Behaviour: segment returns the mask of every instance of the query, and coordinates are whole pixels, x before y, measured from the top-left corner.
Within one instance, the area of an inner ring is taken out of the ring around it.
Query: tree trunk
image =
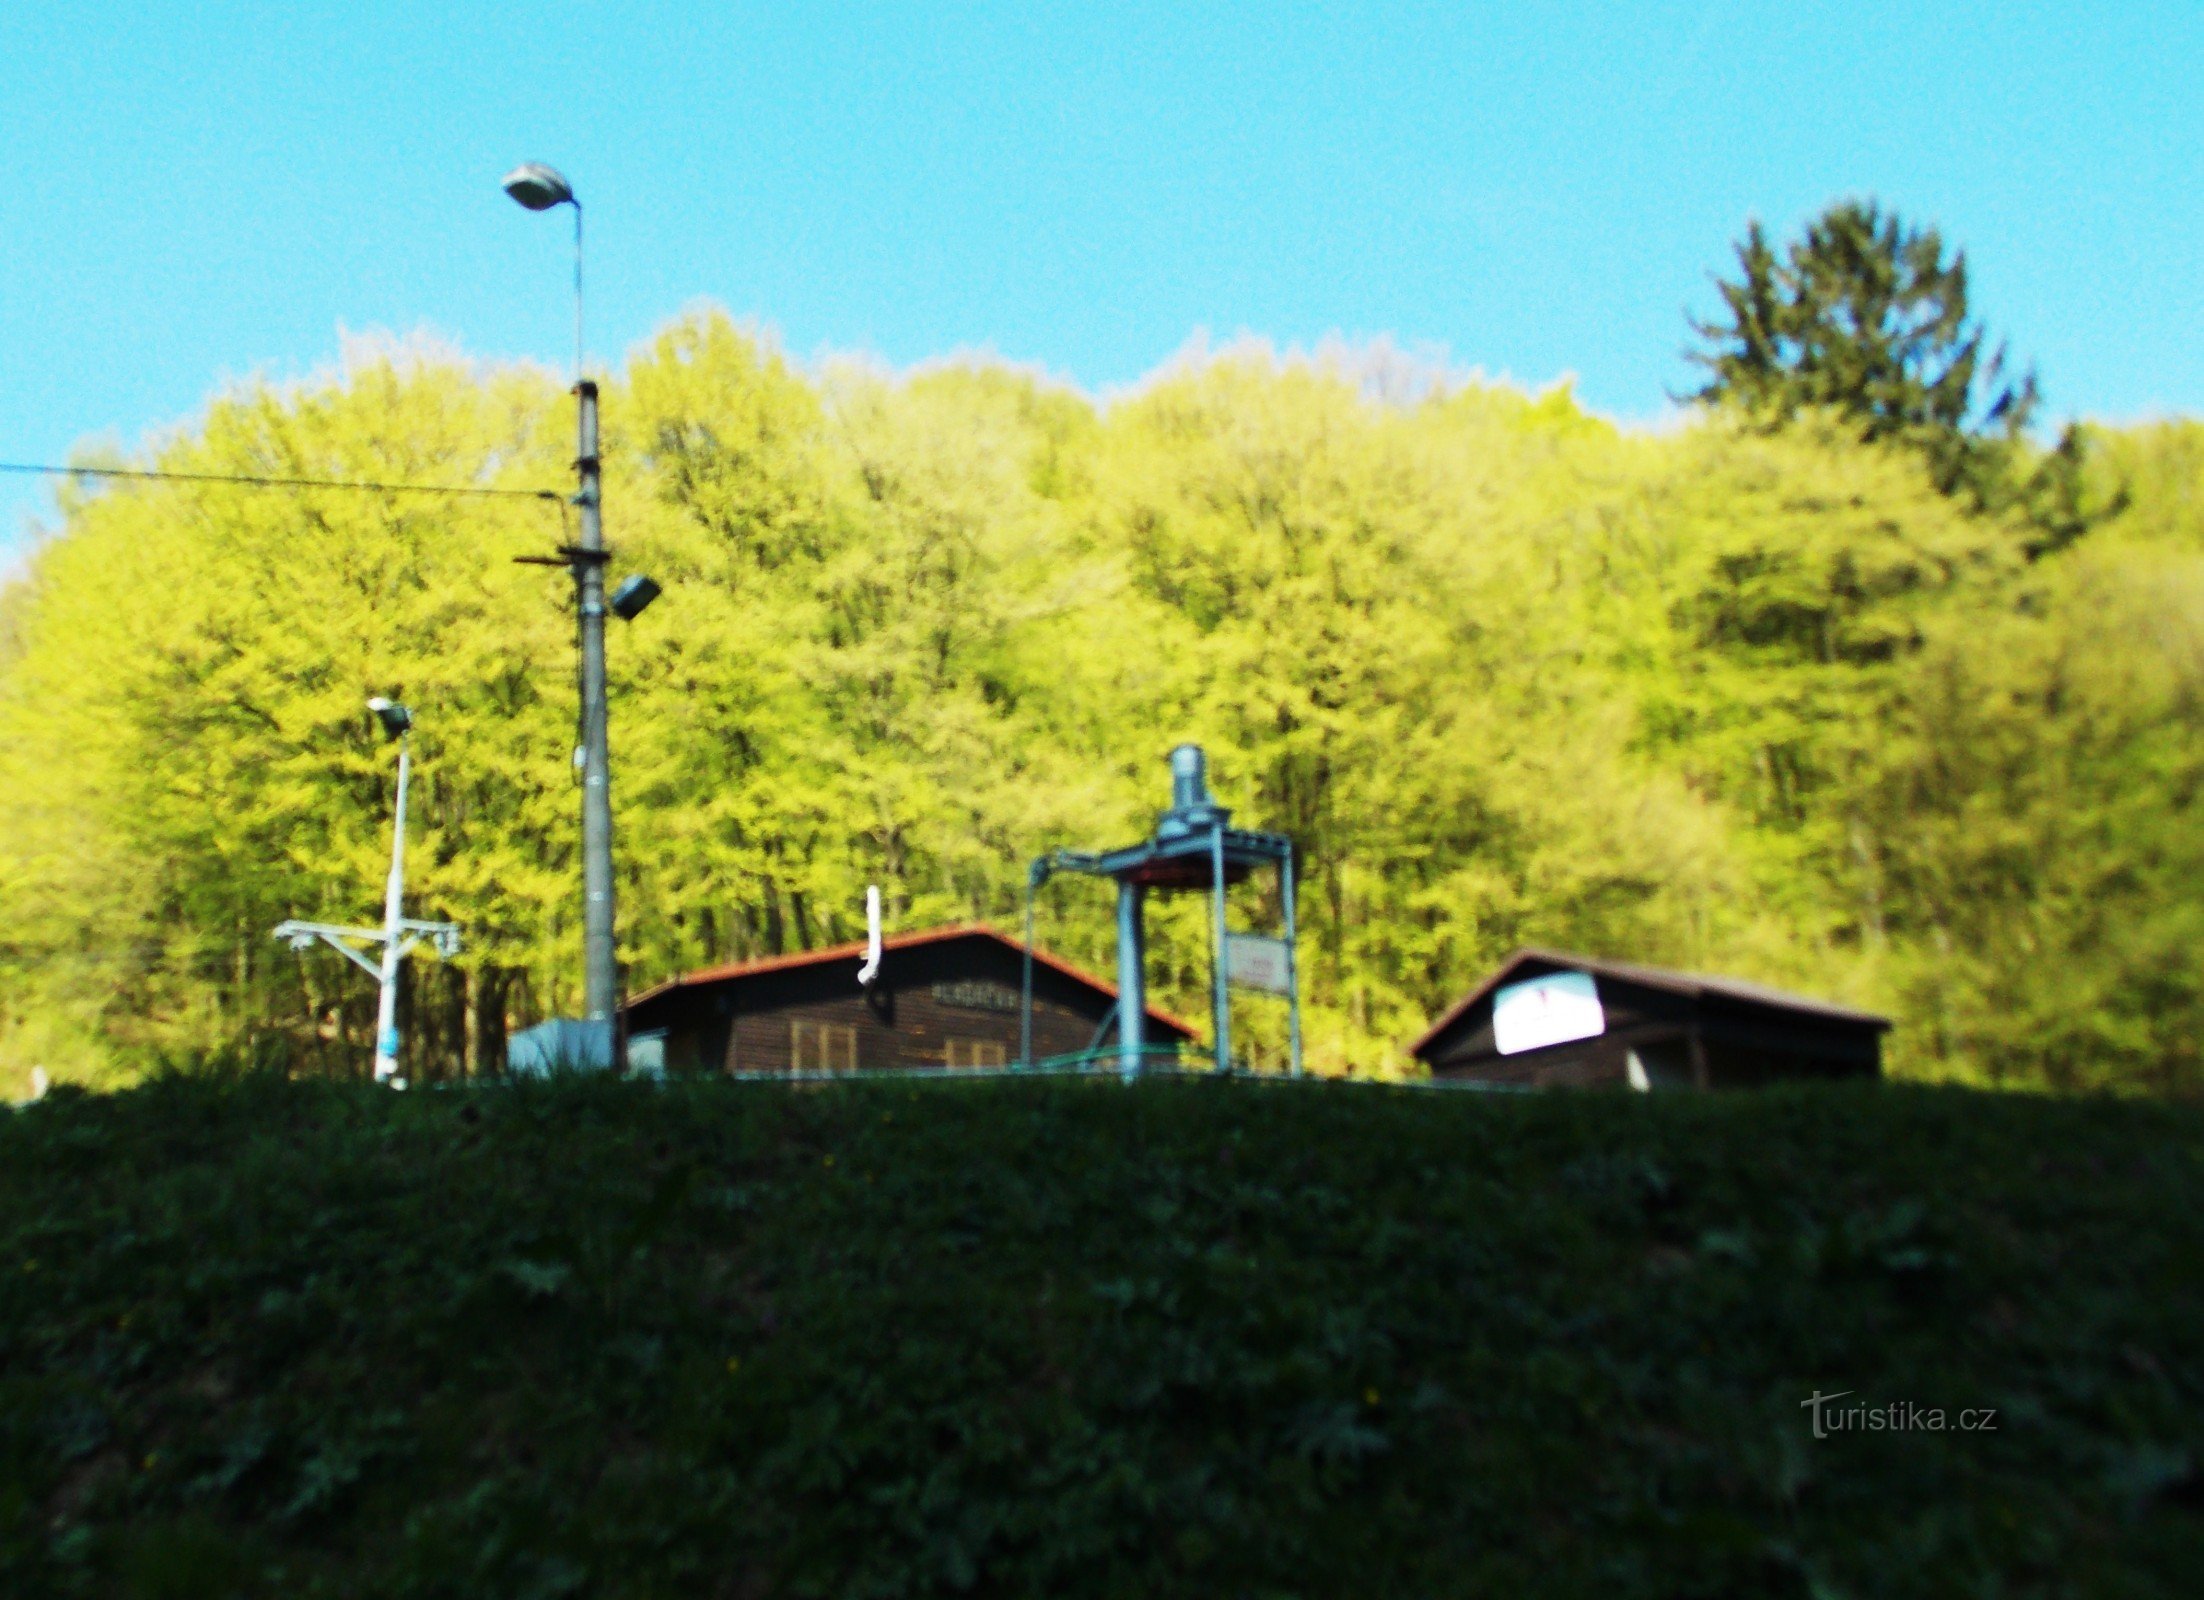
[[[462,988],[462,1076],[470,1082],[480,1075],[481,1037],[481,992],[484,985],[475,970],[469,969],[460,973]]]
[[[503,1076],[506,1069],[506,1042],[508,1026],[507,1002],[512,983],[512,974],[501,968],[485,967],[470,976],[469,1076]]]

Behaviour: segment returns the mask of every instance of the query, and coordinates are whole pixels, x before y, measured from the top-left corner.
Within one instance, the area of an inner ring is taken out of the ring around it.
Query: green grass
[[[1368,1088],[1189,1082],[643,1086],[585,1082],[406,1096],[312,1083],[167,1081],[103,1099],[73,1093],[0,1119],[0,1592],[12,1596],[1114,1595],[2101,1596],[2193,1593],[2204,1544],[2204,1109],[1884,1088],[1711,1097],[1473,1096]],[[1802,1401],[1818,1389],[1861,1403],[1995,1409],[1995,1431],[1811,1434]]]

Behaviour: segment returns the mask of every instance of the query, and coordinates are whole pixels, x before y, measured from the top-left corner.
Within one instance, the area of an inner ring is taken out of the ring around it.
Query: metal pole
[[[583,788],[582,819],[585,968],[584,1015],[594,1036],[590,1048],[603,1051],[600,1061],[611,1066],[618,995],[606,691],[604,573],[605,556],[602,527],[597,385],[583,378],[575,384],[578,401],[579,546],[570,552],[576,585],[579,632]]]
[[[1118,1009],[1121,1075],[1128,1083],[1139,1074],[1142,1063],[1145,1011],[1143,962],[1142,887],[1129,881],[1120,881],[1118,904]]]
[[[1299,1078],[1303,1071],[1298,976],[1297,933],[1293,847],[1289,840],[1280,864],[1284,922],[1286,969],[1289,998],[1289,1053],[1291,1074]]]
[[[400,741],[392,857],[386,892],[374,1072],[374,1081],[403,1088],[403,1080],[396,1078],[400,1040],[396,1020],[397,989],[401,955],[405,822],[409,770],[410,736],[402,736]]]
[[[1229,1006],[1226,967],[1226,882],[1222,823],[1213,828],[1212,851],[1214,917],[1213,991],[1216,1067],[1221,1071],[1230,1071]]]
[[[575,220],[575,255],[574,278],[575,308],[575,345],[574,378],[578,385],[582,379],[584,363],[583,315],[583,214],[579,198],[572,200]]]
[[[1032,989],[1034,909],[1033,905],[1038,864],[1029,870],[1025,894],[1022,961],[1020,1065],[1026,1069],[1032,1066]]]

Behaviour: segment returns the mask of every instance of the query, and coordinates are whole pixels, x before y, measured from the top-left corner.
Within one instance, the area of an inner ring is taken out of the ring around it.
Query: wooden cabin
[[[637,996],[625,1009],[631,1069],[674,1073],[763,1072],[835,1073],[886,1068],[978,1068],[1011,1065],[1020,1059],[1022,945],[984,926],[968,924],[885,937],[880,972],[869,987],[857,982],[867,949],[859,943],[711,968],[673,979]],[[1033,953],[1033,1058],[1037,1061],[1108,1047],[1116,1042],[1116,987],[1037,948]],[[1196,1036],[1189,1024],[1149,1006],[1146,1036],[1151,1045],[1185,1045]]]
[[[1892,1024],[1883,1017],[1742,981],[1684,973],[1548,950],[1524,948],[1436,1021],[1409,1049],[1437,1080],[1468,1080],[1506,1087],[1610,1086],[1640,1089],[1747,1087],[1783,1080],[1877,1077],[1882,1036]]]

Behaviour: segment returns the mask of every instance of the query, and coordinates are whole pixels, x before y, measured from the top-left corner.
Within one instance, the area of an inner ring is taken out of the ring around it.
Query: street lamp
[[[614,1066],[619,983],[617,967],[606,692],[604,567],[608,559],[603,540],[597,385],[582,374],[582,207],[569,182],[552,167],[528,162],[507,175],[502,186],[522,207],[538,212],[569,204],[575,212],[575,385],[578,407],[578,543],[563,548],[558,558],[521,558],[568,566],[575,580],[580,659],[581,747],[576,756],[583,774],[584,1016],[593,1036],[586,1047],[595,1065]],[[636,577],[623,585],[612,606],[629,621],[659,593],[651,579]]]
[[[518,203],[530,211],[542,212],[563,204],[573,206],[575,231],[575,346],[574,377],[577,384],[581,382],[583,362],[583,216],[581,204],[568,181],[555,169],[544,164],[530,162],[519,166],[504,178],[501,186]]]
[[[273,933],[301,952],[322,940],[377,978],[379,991],[374,1080],[403,1090],[406,1080],[397,1076],[400,1039],[395,1019],[400,960],[425,937],[445,960],[455,956],[460,949],[460,930],[456,924],[403,918],[405,816],[410,769],[410,732],[414,721],[409,708],[379,695],[365,702],[387,737],[399,743],[394,835],[383,926],[377,930],[286,920]],[[354,944],[382,944],[380,963],[371,961]]]

